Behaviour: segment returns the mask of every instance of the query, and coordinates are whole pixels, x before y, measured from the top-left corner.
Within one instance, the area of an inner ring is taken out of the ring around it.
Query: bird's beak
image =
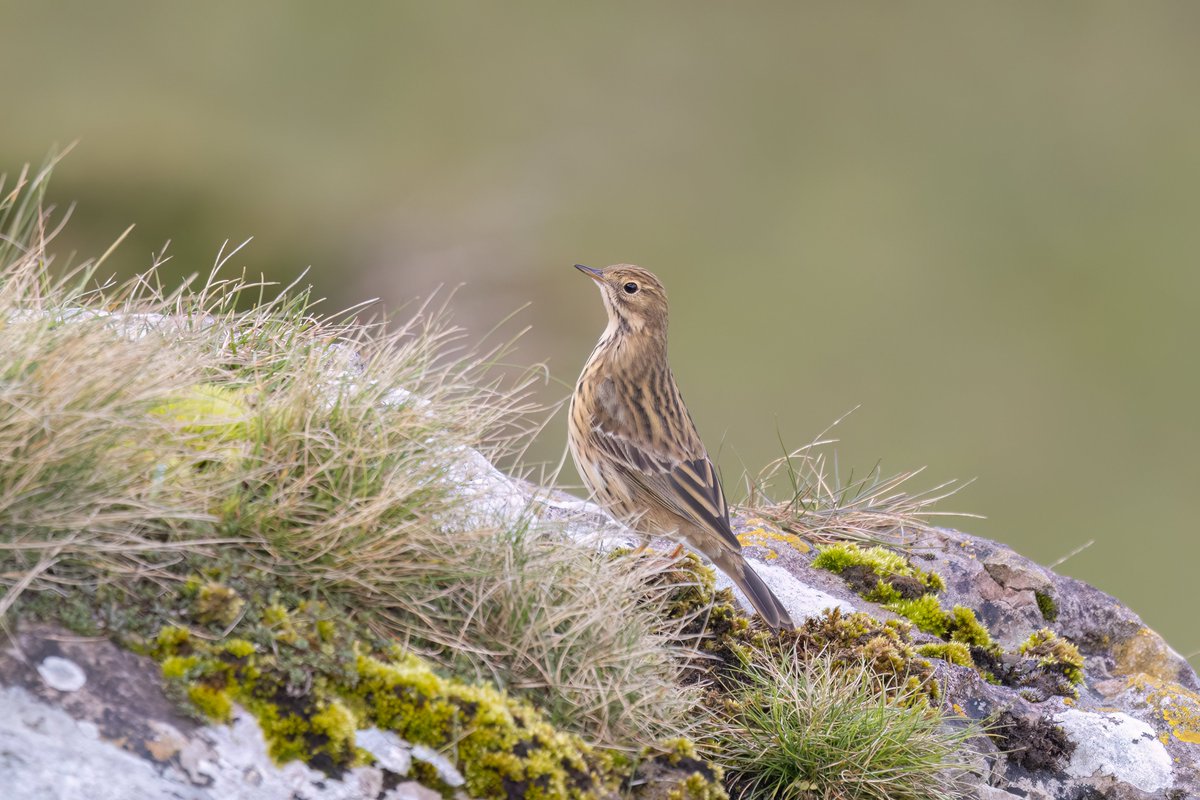
[[[579,270],[589,277],[598,282],[603,279],[603,271],[576,263],[575,268]]]

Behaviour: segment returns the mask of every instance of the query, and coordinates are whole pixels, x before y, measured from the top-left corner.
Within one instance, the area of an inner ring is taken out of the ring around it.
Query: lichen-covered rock
[[[1171,800],[1200,797],[1200,681],[1188,662],[1118,600],[1080,581],[1054,573],[995,542],[948,529],[932,529],[889,550],[910,562],[906,568],[876,552],[874,561],[841,551],[823,561],[842,568],[836,571],[815,566],[819,549],[757,516],[735,516],[734,523],[750,563],[776,593],[797,623],[822,616],[827,608],[862,612],[881,620],[905,620],[918,629],[910,633],[915,655],[932,662],[942,707],[990,726],[990,733],[976,741],[981,757],[979,798],[1153,798]],[[593,507],[577,504],[576,515],[601,514]],[[717,574],[717,588],[730,588],[728,580]]]
[[[190,641],[188,633],[169,628],[154,648],[161,662],[123,650],[105,638],[79,637],[55,626],[25,624],[0,653],[0,796],[36,800],[77,800],[136,798],[331,800],[428,798],[486,796],[617,798],[621,773],[605,770],[606,757],[542,722],[536,710],[485,686],[474,687],[443,679],[414,658],[399,658],[394,664],[359,655],[353,696],[341,698],[333,691],[319,699],[274,697],[280,707],[268,710],[263,696],[233,680],[270,681],[267,668],[258,669],[240,639],[217,644]],[[719,773],[681,741],[672,748],[642,755],[633,797],[724,800]],[[186,715],[167,689],[177,686],[210,723]],[[442,742],[444,725],[454,726],[453,756],[429,744]],[[230,665],[226,684],[216,681],[208,666]],[[299,709],[312,701],[321,708]],[[356,727],[366,717],[373,726]]]

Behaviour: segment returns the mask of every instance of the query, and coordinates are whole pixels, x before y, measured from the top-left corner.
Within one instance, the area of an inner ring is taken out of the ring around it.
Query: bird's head
[[[578,264],[574,266],[597,283],[609,318],[609,327],[619,333],[665,337],[668,319],[668,309],[666,293],[662,283],[648,270],[634,265],[622,264],[597,269]]]

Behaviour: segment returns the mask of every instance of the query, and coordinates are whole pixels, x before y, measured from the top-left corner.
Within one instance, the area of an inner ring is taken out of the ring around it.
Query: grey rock
[[[363,731],[365,739],[386,756],[377,766],[358,767],[335,779],[298,761],[279,766],[272,762],[258,722],[237,706],[229,725],[201,725],[182,715],[165,695],[157,666],[149,659],[126,652],[107,640],[82,639],[50,626],[28,625],[0,653],[0,797],[27,800],[255,800],[355,800],[384,796],[385,769],[397,778],[408,774],[402,753],[407,744],[391,733]],[[397,785],[388,796],[427,799],[411,781]],[[49,686],[63,676],[72,677],[73,692]],[[86,673],[89,680],[80,684],[74,670]],[[436,752],[425,755],[436,764]],[[49,684],[42,675],[49,670]],[[63,669],[64,661],[75,669]]]
[[[1055,720],[1077,745],[1065,772],[1072,777],[1086,779],[1109,777],[1144,792],[1153,793],[1173,787],[1172,758],[1149,725],[1122,712],[1094,713],[1069,709],[1055,715]]]

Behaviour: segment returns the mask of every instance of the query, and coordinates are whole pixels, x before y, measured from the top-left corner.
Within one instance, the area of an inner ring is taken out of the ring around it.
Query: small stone
[[[83,669],[72,661],[56,656],[49,656],[40,663],[37,669],[42,681],[49,687],[62,692],[76,692],[86,684],[87,676]]]

